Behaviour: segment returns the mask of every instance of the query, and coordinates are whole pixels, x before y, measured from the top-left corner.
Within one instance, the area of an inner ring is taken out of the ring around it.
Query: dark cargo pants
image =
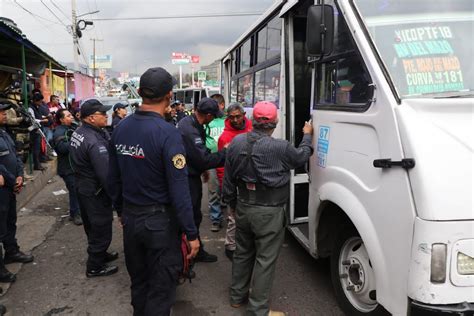
[[[123,237],[126,266],[131,280],[131,287],[132,305],[134,309],[133,316],[168,316],[175,301],[176,289],[179,273],[182,268],[182,257],[180,247],[181,241],[175,221],[170,219],[167,213],[158,211],[146,214],[134,213],[125,205],[122,217],[124,233]]]
[[[113,211],[110,199],[102,192],[97,195],[84,195],[78,192],[77,194],[82,217],[84,230],[87,236],[88,244],[87,253],[88,251],[87,270],[94,270],[101,269],[106,263],[106,252],[110,245],[112,238],[112,231]]]
[[[247,310],[247,315],[262,316],[266,316],[269,312],[269,306],[268,302],[275,271],[276,261],[279,254],[284,237],[284,230],[286,223],[285,206],[259,206],[246,204],[239,201],[236,207],[236,248],[233,259],[231,292],[230,296],[231,304],[236,304],[244,302],[248,296],[249,300]],[[253,289],[249,296],[250,286]]]

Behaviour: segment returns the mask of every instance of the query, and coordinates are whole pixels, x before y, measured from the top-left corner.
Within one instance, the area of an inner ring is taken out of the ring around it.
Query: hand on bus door
[[[312,135],[313,133],[312,121],[310,120],[305,122],[305,126],[303,128],[303,133],[306,134]]]

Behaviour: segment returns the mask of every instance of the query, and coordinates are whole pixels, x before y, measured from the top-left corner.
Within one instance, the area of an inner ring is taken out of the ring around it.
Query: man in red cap
[[[276,261],[284,238],[284,230],[286,225],[285,208],[289,195],[290,170],[304,165],[313,153],[312,142],[313,129],[311,123],[306,122],[303,131],[304,135],[300,145],[296,148],[285,140],[275,139],[271,136],[278,123],[277,107],[271,102],[263,101],[256,104],[253,110],[253,131],[236,136],[228,148],[225,166],[223,189],[223,199],[236,213],[236,249],[233,257],[232,280],[230,298],[232,307],[238,308],[248,300],[247,315],[262,316],[284,315],[284,313],[270,310],[268,302],[274,275]]]

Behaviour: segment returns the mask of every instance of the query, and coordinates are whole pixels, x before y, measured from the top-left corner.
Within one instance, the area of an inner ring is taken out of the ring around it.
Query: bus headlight
[[[431,259],[431,274],[430,278],[431,282],[436,283],[444,283],[446,280],[446,273],[447,251],[447,244],[432,244]]]
[[[474,258],[465,254],[461,252],[458,252],[457,257],[457,270],[459,274],[464,275],[470,275],[474,274]]]

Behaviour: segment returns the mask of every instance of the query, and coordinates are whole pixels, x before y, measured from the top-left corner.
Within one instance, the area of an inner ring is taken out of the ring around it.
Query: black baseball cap
[[[210,114],[214,116],[215,117],[221,117],[223,116],[223,112],[219,109],[219,106],[216,100],[209,98],[205,97],[200,100],[197,105],[197,111],[203,114]]]
[[[129,105],[122,103],[116,103],[113,107],[113,111],[117,111],[115,110],[122,108],[125,108]]]
[[[99,101],[96,99],[89,99],[84,102],[81,106],[80,110],[81,118],[84,118],[93,114],[96,112],[102,112],[104,113],[108,111],[113,107],[104,105]]]
[[[159,98],[164,96],[172,90],[174,85],[178,84],[177,83],[176,79],[164,69],[160,67],[153,68],[149,68],[140,78],[139,89],[139,93],[141,97],[148,98]]]

